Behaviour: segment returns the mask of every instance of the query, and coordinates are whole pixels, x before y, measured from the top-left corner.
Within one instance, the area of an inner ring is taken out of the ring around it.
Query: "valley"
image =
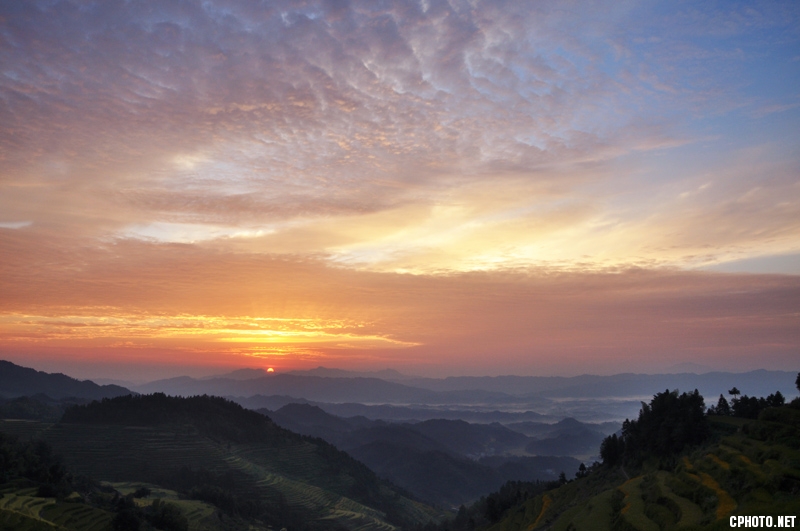
[[[82,491],[73,485],[60,487],[65,494],[41,498],[30,482],[7,483],[0,510],[8,525],[32,529],[49,525],[69,529],[104,530],[128,512],[151,526],[169,506],[193,530],[226,530],[245,525],[252,529],[369,530],[420,529],[443,524],[467,510],[485,515],[472,520],[510,530],[524,528],[582,529],[580,522],[604,522],[612,529],[622,521],[643,530],[710,524],[708,504],[702,505],[694,481],[717,493],[717,507],[731,504],[714,485],[728,485],[715,468],[730,469],[732,463],[757,480],[773,478],[775,466],[761,454],[774,455],[792,470],[793,454],[772,447],[755,451],[735,435],[745,426],[737,418],[711,418],[714,431],[728,438],[723,446],[686,456],[673,469],[643,464],[613,468],[600,453],[605,440],[622,432],[619,420],[588,421],[613,418],[638,397],[620,398],[620,376],[595,384],[597,396],[565,399],[563,389],[573,389],[575,381],[505,378],[507,394],[494,389],[498,378],[435,382],[424,380],[427,390],[408,385],[412,380],[390,371],[393,382],[358,374],[328,376],[295,374],[286,379],[252,370],[207,379],[177,378],[128,389],[117,385],[98,386],[85,380],[79,388],[69,377],[48,375],[8,364],[0,366],[0,433],[19,441],[40,441],[60,457],[71,478],[90,478],[99,485]],[[25,395],[6,383],[22,374],[35,394]],[[70,497],[84,508],[65,528],[62,516],[78,510],[64,505]],[[708,386],[718,386],[743,375],[715,375]],[[771,382],[786,389],[790,374],[775,373]],[[538,393],[522,385],[546,382]],[[213,396],[215,391],[256,394]],[[465,385],[483,385],[479,390],[458,389]],[[487,503],[505,491],[506,500]],[[352,390],[352,400],[343,401],[347,387]],[[55,380],[54,397],[45,393]],[[734,488],[730,499],[742,498]],[[88,396],[56,391],[62,388]],[[671,382],[678,376],[661,375]],[[666,510],[671,516],[656,517]]]

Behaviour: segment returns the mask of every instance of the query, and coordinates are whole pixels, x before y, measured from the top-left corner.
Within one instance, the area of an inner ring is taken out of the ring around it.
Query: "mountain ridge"
[[[90,380],[79,380],[60,373],[49,373],[18,365],[6,360],[0,360],[0,397],[13,398],[38,394],[43,394],[53,399],[72,398],[70,397],[93,399],[111,398],[133,393],[129,389],[116,385],[99,385]]]

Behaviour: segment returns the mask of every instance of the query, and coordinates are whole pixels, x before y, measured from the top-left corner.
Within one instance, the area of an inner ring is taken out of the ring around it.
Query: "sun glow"
[[[294,346],[313,345],[343,348],[352,347],[372,347],[393,348],[413,346],[417,344],[370,332],[369,323],[343,319],[277,318],[242,316],[174,315],[151,315],[127,314],[114,309],[102,308],[102,312],[87,308],[72,313],[48,316],[10,313],[0,316],[0,324],[5,332],[3,342],[58,344],[68,342],[76,345],[87,344],[140,346],[169,345],[178,342],[189,345],[203,343],[221,346],[227,343],[259,345],[264,344]],[[224,347],[217,350],[229,350]]]

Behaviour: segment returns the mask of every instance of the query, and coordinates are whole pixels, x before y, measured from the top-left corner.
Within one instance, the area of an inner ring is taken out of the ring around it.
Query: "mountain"
[[[501,454],[522,449],[529,440],[527,436],[511,430],[498,423],[486,424],[471,424],[462,420],[433,419],[411,425],[411,429],[428,437],[446,447],[449,451],[475,459],[487,455]],[[556,455],[554,452],[547,455]]]
[[[32,396],[22,396],[8,399],[0,398],[0,419],[33,420],[42,420],[57,421],[62,417],[66,409],[74,405],[87,403],[90,400],[79,398],[71,397],[55,400],[44,394],[37,394]]]
[[[81,381],[59,373],[52,374],[29,368],[22,367],[8,361],[0,360],[0,396],[10,397],[29,396],[37,394],[43,394],[54,399],[73,397],[97,400],[132,394],[129,389],[116,385],[100,385],[88,380]]]
[[[421,422],[389,423],[383,420],[371,420],[364,417],[344,418],[329,414],[319,407],[308,404],[289,404],[274,412],[259,410],[283,427],[328,441],[364,463],[377,473],[422,499],[441,506],[457,506],[471,501],[509,480],[555,480],[561,472],[573,474],[581,462],[571,457],[532,457],[500,455],[509,452],[521,452],[530,441],[528,437],[498,424],[473,424],[460,420],[433,419]],[[495,456],[490,460],[484,460],[485,456]]]
[[[300,528],[309,527],[320,530],[340,528],[389,531],[395,527],[423,524],[439,515],[433,509],[404,495],[362,464],[325,442],[296,434],[279,427],[267,417],[219,397],[199,396],[184,398],[155,395],[125,396],[68,409],[59,423],[14,422],[0,421],[0,431],[16,432],[23,437],[38,436],[53,446],[72,470],[104,481],[145,483],[175,490],[227,509],[230,514],[246,514],[275,526]]]
[[[641,400],[651,397],[654,389],[697,389],[706,396],[715,397],[734,387],[749,395],[765,395],[780,390],[787,398],[797,395],[793,385],[795,374],[781,371],[752,371],[748,373],[666,374],[619,374],[610,376],[542,377],[520,376],[427,378],[411,377],[398,380],[392,372],[359,373],[335,369],[319,368],[311,371],[265,375],[256,369],[238,371],[225,377],[202,379],[181,377],[153,382],[135,388],[142,393],[159,392],[184,396],[207,394],[229,397],[248,407],[276,409],[291,402],[310,402],[333,414],[344,417],[362,415],[371,418],[398,420],[461,419],[471,422],[500,423],[543,420],[547,421],[570,417],[589,422],[621,421],[637,413]],[[276,396],[294,397],[292,400],[272,400]],[[383,379],[361,374],[382,374],[389,379]]]
[[[421,498],[445,507],[457,507],[462,504],[471,502],[484,494],[500,487],[504,482],[502,475],[492,468],[468,459],[437,450],[422,451],[399,442],[376,440],[362,446],[349,450],[350,454],[368,466],[377,473]]]
[[[312,376],[286,373],[269,375],[242,380],[242,373],[237,371],[236,378],[226,377],[216,377],[205,379],[197,379],[185,376],[156,381],[136,387],[137,391],[144,393],[162,392],[173,395],[186,396],[205,394],[220,396],[240,397],[280,395],[291,395],[310,401],[337,403],[352,402],[367,404],[407,404],[452,405],[515,404],[521,399],[501,392],[480,390],[466,391],[459,390],[439,392],[372,377],[332,377]],[[247,369],[246,374],[257,374]]]
[[[525,448],[528,453],[539,455],[558,455],[581,456],[588,458],[599,455],[600,445],[605,437],[603,433],[589,428],[583,425],[558,430],[553,436],[529,442]]]
[[[497,456],[475,460],[454,452],[434,440],[414,431],[414,426],[386,426],[384,430],[370,429],[368,438],[365,433],[357,433],[350,439],[351,443],[362,437],[367,441],[362,445],[345,447],[348,453],[364,463],[377,473],[422,499],[446,507],[455,507],[472,501],[510,480],[555,480],[560,473],[574,474],[581,462],[571,457],[551,457]]]
[[[562,432],[571,428],[581,426],[591,430],[599,432],[605,436],[616,432],[620,430],[621,426],[620,422],[587,423],[581,422],[573,418],[567,417],[556,423],[531,422],[531,421],[508,423],[505,425],[510,429],[537,439],[544,439],[555,436]]]
[[[525,398],[545,397],[549,398],[630,397],[643,397],[652,396],[653,390],[674,389],[688,390],[697,389],[705,396],[718,396],[736,385],[744,394],[765,396],[778,390],[789,397],[797,394],[794,386],[795,372],[757,370],[743,373],[713,372],[697,374],[687,372],[670,374],[639,374],[629,373],[606,376],[586,375],[571,377],[506,376],[486,377],[450,377],[442,379],[424,378],[413,378],[403,382],[409,385],[437,392],[475,390],[492,391]]]
[[[268,416],[278,425],[293,432],[314,437],[319,437],[338,446],[348,433],[352,432],[355,428],[347,420],[329,414],[317,406],[299,403],[290,403],[275,411],[264,409],[258,411]]]
[[[436,419],[464,420],[469,422],[484,423],[500,422],[500,423],[529,421],[556,420],[555,418],[532,411],[502,411],[495,409],[479,408],[471,409],[466,406],[438,407],[419,406],[415,407],[386,404],[382,405],[369,405],[354,403],[345,403],[337,404],[319,402],[315,404],[328,412],[343,417],[362,416],[371,419],[383,419],[395,421],[418,421]]]
[[[136,388],[142,393],[163,392],[170,394],[185,396],[203,394],[244,397],[256,395],[292,395],[313,401],[379,403],[420,403],[435,400],[437,393],[375,378],[354,377],[350,378],[333,378],[314,376],[305,376],[285,373],[244,380],[228,378],[196,379],[185,376],[152,382]]]
[[[314,369],[289,371],[288,374],[309,376],[346,378],[359,377],[370,377],[393,381],[399,381],[414,378],[414,376],[409,376],[392,369],[387,369],[376,371],[351,371],[333,368],[328,368],[320,366]]]
[[[434,419],[420,422],[388,423],[383,420],[370,420],[364,417],[344,418],[329,414],[319,407],[308,404],[289,404],[276,411],[259,410],[279,425],[295,432],[324,439],[347,451],[377,441],[385,441],[413,448],[420,451],[437,451],[477,460],[483,456],[522,451],[531,439],[498,423],[486,424],[473,424],[460,420]]]

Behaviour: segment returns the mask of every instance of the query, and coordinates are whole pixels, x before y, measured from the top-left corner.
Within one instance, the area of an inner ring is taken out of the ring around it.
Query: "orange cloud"
[[[7,257],[0,272],[0,348],[6,353],[88,348],[101,358],[130,357],[122,352],[138,349],[167,349],[188,364],[202,351],[231,365],[244,364],[246,359],[280,360],[284,367],[337,359],[340,365],[361,364],[452,372],[517,372],[600,371],[626,367],[653,368],[682,359],[713,365],[748,368],[755,362],[785,369],[800,342],[797,323],[800,312],[800,280],[791,276],[745,275],[627,269],[592,273],[529,270],[417,275],[359,271],[330,266],[319,260],[220,252],[198,246],[119,241],[95,249],[51,241],[42,246],[42,237],[18,231],[0,232],[0,249]]]

